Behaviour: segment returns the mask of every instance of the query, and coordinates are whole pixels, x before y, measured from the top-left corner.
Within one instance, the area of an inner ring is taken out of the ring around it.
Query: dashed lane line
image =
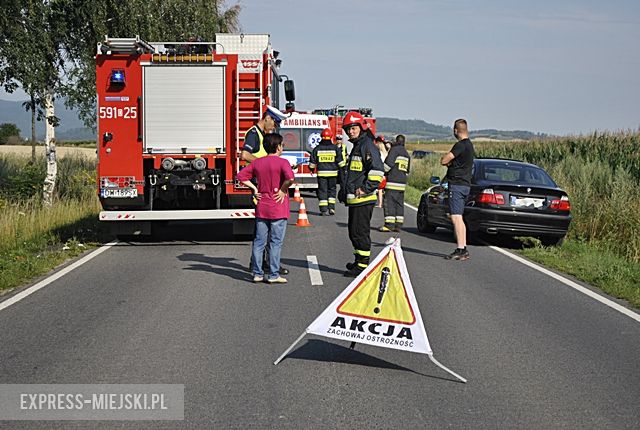
[[[316,255],[308,255],[307,258],[309,274],[311,282],[311,285],[323,285],[323,282]]]

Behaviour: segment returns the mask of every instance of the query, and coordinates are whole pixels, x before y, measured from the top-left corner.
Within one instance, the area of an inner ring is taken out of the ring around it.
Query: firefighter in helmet
[[[384,162],[384,168],[387,180],[384,190],[384,211],[385,223],[379,230],[383,232],[400,231],[404,221],[404,195],[406,187],[408,175],[410,170],[410,158],[405,146],[405,135],[398,135],[392,145]]]
[[[358,112],[352,111],[346,114],[343,120],[343,128],[353,145],[348,160],[340,192],[340,201],[346,203],[348,210],[348,225],[349,237],[354,248],[355,262],[347,264],[347,270],[343,276],[355,277],[363,271],[370,262],[371,246],[370,228],[373,209],[377,201],[376,191],[384,175],[384,168],[378,148],[373,143],[373,136],[366,123],[363,115]]]
[[[341,149],[334,145],[332,141],[333,134],[330,128],[325,128],[321,133],[321,141],[312,151],[309,162],[309,167],[311,171],[316,173],[318,185],[317,193],[321,215],[335,215],[336,194],[339,169],[343,168],[346,163],[342,156]]]

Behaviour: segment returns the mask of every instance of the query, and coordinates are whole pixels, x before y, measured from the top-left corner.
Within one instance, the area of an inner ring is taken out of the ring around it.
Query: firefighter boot
[[[358,251],[354,251],[354,261],[352,262],[347,262],[345,266],[348,271],[352,270],[356,267],[357,267],[359,256],[357,252]]]
[[[328,209],[329,215],[335,215],[335,198],[329,197],[328,202]]]
[[[402,227],[403,223],[398,222],[395,224],[395,228],[392,230],[395,232],[400,232]]]
[[[362,256],[360,255],[356,255],[356,260],[353,265],[344,272],[343,276],[347,277],[351,277],[355,278],[368,266],[369,262],[369,257]]]
[[[395,216],[385,216],[385,222],[383,226],[378,229],[379,231],[384,232],[390,232],[394,231],[396,219]]]
[[[329,215],[328,210],[328,200],[327,200],[321,199],[323,200],[319,200],[319,204],[320,214],[322,216],[327,216]]]
[[[345,277],[349,277],[354,278],[358,276],[363,270],[364,269],[362,269],[356,265],[354,265],[348,270],[343,273],[344,278]]]

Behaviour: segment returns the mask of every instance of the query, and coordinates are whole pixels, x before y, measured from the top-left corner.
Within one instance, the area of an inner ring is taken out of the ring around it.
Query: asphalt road
[[[253,284],[247,268],[251,243],[229,241],[227,228],[205,225],[166,228],[162,240],[119,244],[16,304],[0,311],[0,383],[5,384],[144,384],[185,384],[185,421],[0,422],[2,428],[280,428],[633,429],[640,429],[640,323],[548,277],[485,246],[470,246],[471,260],[464,262],[443,260],[454,247],[450,231],[442,230],[428,236],[417,234],[414,211],[406,209],[407,227],[401,234],[403,251],[434,355],[439,361],[469,380],[465,385],[432,364],[426,356],[364,345],[349,350],[348,343],[309,335],[276,367],[272,363],[351,281],[342,277],[345,263],[353,258],[346,230],[346,210],[340,206],[336,217],[318,217],[317,200],[306,196],[312,228],[295,228],[295,212],[290,219],[282,261],[291,271],[288,285]],[[324,285],[311,286],[306,256],[317,256]],[[383,247],[388,235],[373,231],[374,255]],[[382,209],[374,210],[374,226],[382,223]]]

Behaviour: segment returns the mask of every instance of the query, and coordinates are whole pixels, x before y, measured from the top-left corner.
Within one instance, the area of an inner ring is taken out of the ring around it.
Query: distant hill
[[[406,135],[408,140],[454,140],[450,126],[437,125],[418,119],[402,119],[383,117],[378,117],[375,122],[378,133],[390,136],[401,134]],[[86,128],[78,116],[76,111],[67,109],[62,101],[55,101],[56,116],[60,119],[60,123],[56,130],[56,137],[58,141],[68,141],[95,140],[95,134],[91,129]],[[22,106],[22,102],[17,101],[0,100],[0,123],[15,123],[21,131],[21,137],[30,139],[31,129],[31,116]],[[470,134],[472,138],[485,138],[501,140],[528,140],[546,135],[527,131],[507,131],[491,129],[472,130]],[[44,121],[36,123],[37,131],[37,139],[44,140]]]
[[[56,140],[62,141],[94,140],[96,135],[91,129],[84,127],[83,122],[79,119],[76,111],[67,109],[62,101],[57,101],[54,103],[56,116],[60,119],[59,125],[56,129]],[[22,105],[23,101],[9,101],[0,99],[0,123],[13,123],[20,129],[22,138],[29,139],[31,135],[31,114]],[[44,140],[45,126],[44,121],[40,121],[36,123],[36,133],[37,139]]]
[[[415,119],[402,119],[383,117],[376,117],[376,128],[378,133],[391,136],[399,134],[404,134],[408,140],[454,140],[451,127],[432,124],[423,120]],[[500,140],[515,140],[513,139],[527,140],[545,136],[544,134],[518,130],[512,131],[507,131],[492,129],[485,129],[481,130],[470,130],[470,138],[484,138]]]

